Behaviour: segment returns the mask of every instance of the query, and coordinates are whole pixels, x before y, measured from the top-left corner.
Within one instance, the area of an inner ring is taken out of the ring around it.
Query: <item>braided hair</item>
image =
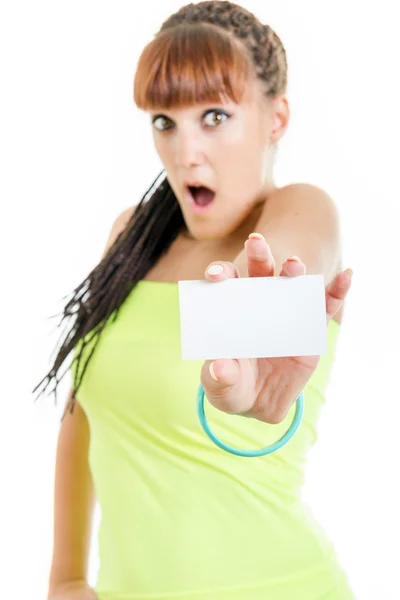
[[[285,49],[276,33],[267,25],[262,24],[252,13],[240,6],[228,1],[211,0],[184,6],[166,20],[154,38],[144,49],[139,59],[134,82],[134,99],[138,108],[146,111],[160,105],[166,108],[194,105],[199,102],[217,101],[225,94],[236,102],[240,101],[250,76],[256,76],[262,84],[266,99],[286,93],[287,77],[287,65]],[[89,362],[99,342],[102,331],[111,318],[115,321],[122,304],[135,286],[167,251],[180,232],[186,228],[181,208],[167,178],[162,172],[141,199],[127,224],[99,263],[73,292],[63,311],[59,327],[67,317],[75,316],[75,320],[62,342],[50,371],[34,389],[42,388],[36,399],[54,382],[53,393],[57,404],[57,386],[65,374],[58,376],[60,368],[71,351],[75,349],[72,365],[77,362],[74,374],[73,391],[65,410],[73,411],[77,394]],[[79,368],[86,344],[91,344],[89,354],[83,368]]]

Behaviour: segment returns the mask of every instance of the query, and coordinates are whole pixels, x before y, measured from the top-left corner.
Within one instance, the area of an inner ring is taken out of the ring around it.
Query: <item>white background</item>
[[[99,261],[114,218],[124,209],[138,202],[162,168],[154,151],[148,119],[135,108],[131,95],[137,57],[167,16],[181,6],[181,1],[111,2],[86,0],[19,2],[2,2],[0,10],[0,129],[1,267],[2,381],[0,435],[1,486],[0,511],[1,598],[8,600],[45,600],[52,540],[53,480],[54,456],[61,411],[70,381],[66,376],[60,385],[57,409],[52,394],[33,404],[32,390],[50,368],[50,356],[61,333],[51,315],[62,312],[62,298],[71,292]],[[396,88],[399,48],[395,3],[303,0],[256,1],[243,2],[264,22],[271,24],[283,41],[288,55],[291,123],[278,152],[276,175],[278,186],[303,180],[322,186],[333,196],[341,209],[344,265],[355,270],[333,372],[319,429],[319,439],[310,456],[304,495],[335,544],[342,564],[359,600],[399,599],[400,519],[398,422],[400,417],[398,256],[395,252],[400,220],[398,183],[399,95]],[[98,564],[94,541],[89,580],[94,581]]]

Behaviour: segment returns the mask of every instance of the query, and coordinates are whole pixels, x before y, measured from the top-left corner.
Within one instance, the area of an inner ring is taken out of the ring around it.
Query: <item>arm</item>
[[[337,267],[340,255],[340,219],[339,212],[333,200],[325,191],[318,187],[310,184],[301,183],[288,185],[280,189],[269,198],[253,231],[263,234],[270,249],[274,262],[274,276],[279,276],[284,262],[292,255],[299,257],[301,262],[306,265],[307,274],[323,274],[326,283],[330,282],[337,273]],[[237,256],[234,261],[242,277],[247,277],[247,254],[245,248]],[[257,272],[256,261],[254,261],[253,272]]]
[[[49,598],[56,595],[57,591],[71,589],[79,585],[86,586],[93,512],[95,504],[95,495],[88,460],[90,433],[87,419],[81,405],[77,401],[72,414],[67,410],[60,427],[56,453],[54,502],[54,531],[53,550],[48,589]],[[113,225],[103,255],[102,260],[118,236],[125,227],[135,207],[126,210],[118,216]],[[72,394],[72,387],[67,398],[67,404]]]
[[[262,234],[267,240],[249,238],[245,243],[245,249],[238,254],[234,262],[216,261],[210,265],[221,264],[222,271],[213,273],[205,272],[206,280],[217,281],[237,277],[297,277],[307,273],[321,274],[329,281],[336,267],[339,250],[339,222],[337,209],[328,195],[319,188],[305,184],[297,184],[281,189],[269,199],[255,227],[256,232]],[[202,367],[201,378],[205,393],[211,404],[223,411],[252,417],[268,423],[276,424],[283,421],[293,403],[302,391],[317,367],[320,356],[269,357],[207,360]],[[327,324],[341,307],[351,284],[351,274],[339,272],[325,288],[326,318]],[[295,253],[299,257],[299,261],[288,260],[288,256]],[[251,310],[251,302],[243,310]]]
[[[54,495],[54,533],[53,552],[49,583],[49,597],[60,588],[79,581],[86,582],[91,530],[91,524],[95,500],[93,485],[88,464],[89,430],[87,419],[80,405],[76,402],[75,409],[71,415],[68,410],[60,427],[56,456],[55,486]],[[72,393],[72,388],[69,393],[68,401]]]

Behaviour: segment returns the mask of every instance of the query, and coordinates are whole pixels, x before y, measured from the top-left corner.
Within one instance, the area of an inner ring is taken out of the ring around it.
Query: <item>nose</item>
[[[204,140],[200,133],[192,129],[187,129],[185,130],[177,131],[174,142],[174,151],[175,165],[186,169],[204,163],[205,158],[204,147]]]

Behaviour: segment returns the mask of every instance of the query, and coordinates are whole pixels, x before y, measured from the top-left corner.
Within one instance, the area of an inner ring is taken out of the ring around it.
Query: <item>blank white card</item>
[[[205,280],[178,281],[180,314],[182,360],[212,360],[220,358],[248,358],[323,355],[328,353],[324,275],[320,274],[291,277],[257,277],[237,278],[216,282]]]

